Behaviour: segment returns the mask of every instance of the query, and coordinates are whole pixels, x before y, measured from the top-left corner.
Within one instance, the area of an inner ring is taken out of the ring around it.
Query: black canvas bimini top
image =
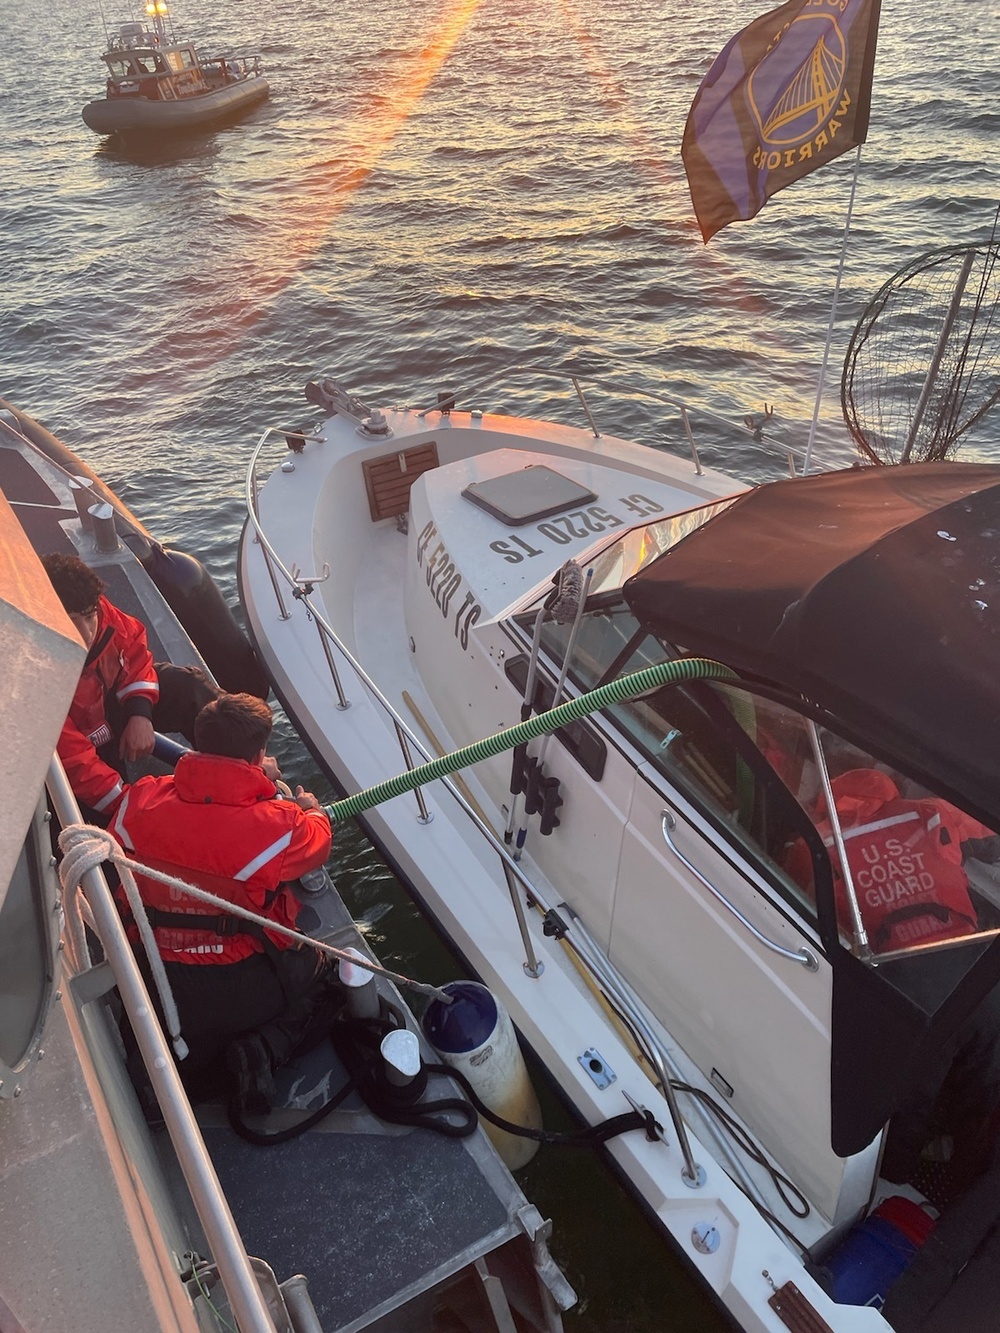
[[[800,695],[842,720],[846,727],[996,827],[1000,827],[1000,465],[942,462],[846,470],[770,483],[749,492],[625,583],[624,595],[635,615],[650,631],[694,654],[709,656]]]

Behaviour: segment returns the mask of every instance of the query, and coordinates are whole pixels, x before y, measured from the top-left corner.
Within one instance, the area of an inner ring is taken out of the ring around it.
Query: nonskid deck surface
[[[324,1329],[342,1329],[373,1312],[396,1305],[518,1235],[513,1209],[524,1201],[483,1139],[456,1140],[419,1128],[388,1125],[369,1113],[355,1091],[336,1111],[304,1135],[279,1146],[257,1147],[237,1137],[222,1121],[221,1107],[207,1106],[198,1114],[208,1147],[249,1251],[266,1257],[281,1282],[299,1271],[308,1277],[310,1295]],[[294,1106],[294,1112],[277,1111],[254,1127],[272,1133],[319,1105],[342,1086],[348,1075],[328,1040],[279,1073],[278,1088],[282,1106]],[[316,916],[310,933],[340,948],[361,946],[357,930],[338,894],[328,892],[306,903],[305,913]],[[457,1094],[452,1082],[434,1075],[424,1101]]]

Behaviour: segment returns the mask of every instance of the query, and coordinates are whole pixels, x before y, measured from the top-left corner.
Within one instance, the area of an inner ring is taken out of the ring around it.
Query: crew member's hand
[[[295,792],[295,799],[300,808],[304,810],[319,810],[322,808],[321,804],[313,794],[305,791],[301,785],[296,787]]]
[[[155,735],[152,723],[147,717],[137,715],[128,719],[121,736],[119,746],[119,752],[122,758],[128,762],[133,762],[152,753],[154,746]]]
[[[281,776],[281,771],[277,761],[273,756],[265,755],[261,763],[264,774],[272,781],[277,782]]]

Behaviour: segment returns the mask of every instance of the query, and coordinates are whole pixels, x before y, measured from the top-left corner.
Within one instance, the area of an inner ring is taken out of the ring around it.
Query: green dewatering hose
[[[709,659],[687,658],[665,662],[619,678],[567,702],[472,744],[437,758],[358,793],[323,807],[332,822],[339,822],[427,783],[555,730],[584,716],[663,686],[698,679],[732,680],[738,678],[733,670]]]

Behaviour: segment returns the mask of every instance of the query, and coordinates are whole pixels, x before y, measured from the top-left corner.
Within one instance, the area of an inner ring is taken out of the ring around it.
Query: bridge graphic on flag
[[[786,141],[797,142],[802,136],[802,124],[807,119],[818,129],[830,116],[842,94],[846,64],[843,42],[838,43],[840,50],[833,52],[826,39],[822,38],[812,52],[808,64],[798,74],[766,118],[761,117],[754,96],[754,76],[750,78],[748,86],[749,98],[760,123],[762,137],[768,144]],[[781,131],[791,127],[794,133],[782,136]]]

